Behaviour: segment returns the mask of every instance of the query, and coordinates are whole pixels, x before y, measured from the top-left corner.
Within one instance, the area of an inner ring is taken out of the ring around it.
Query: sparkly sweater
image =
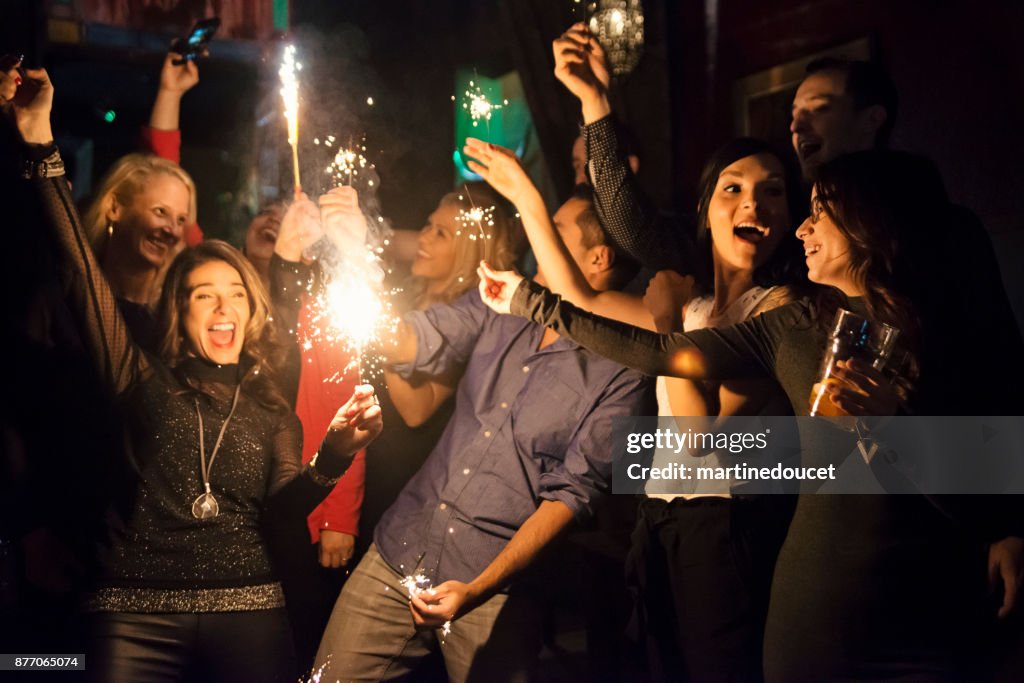
[[[315,470],[301,463],[302,430],[297,417],[283,404],[275,405],[252,390],[262,379],[244,358],[240,366],[216,366],[192,357],[172,368],[140,350],[132,341],[112,293],[82,231],[65,178],[59,177],[33,181],[51,220],[53,233],[63,257],[62,273],[69,305],[101,378],[124,408],[134,485],[130,500],[118,510],[112,528],[112,542],[102,564],[97,590],[86,603],[88,610],[138,612],[202,612],[264,609],[283,606],[283,594],[273,574],[260,527],[265,522],[290,525],[301,534],[306,516],[331,490],[323,479],[340,476],[351,462],[351,454],[339,452],[326,438]],[[237,383],[242,387],[236,411],[227,429],[208,478],[220,508],[217,516],[201,520],[192,515],[192,503],[204,490],[200,466],[197,402],[203,417],[207,462],[230,407]]]

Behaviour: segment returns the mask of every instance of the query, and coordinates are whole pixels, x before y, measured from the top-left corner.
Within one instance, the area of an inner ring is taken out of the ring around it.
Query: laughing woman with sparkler
[[[254,270],[236,249],[214,240],[183,253],[172,263],[158,307],[161,330],[160,356],[148,354],[133,343],[112,291],[79,223],[49,124],[53,90],[45,70],[28,71],[34,95],[15,107],[16,126],[25,143],[25,174],[50,216],[55,240],[63,256],[67,298],[97,371],[123,410],[132,446],[133,486],[125,494],[96,586],[86,605],[95,615],[95,649],[89,669],[101,681],[179,680],[268,681],[293,680],[288,621],[260,528],[264,522],[301,524],[348,466],[354,453],[381,433],[381,417],[370,387],[360,387],[336,415],[315,462],[304,468],[301,463],[301,431],[297,420],[271,378],[277,355],[267,296]]]

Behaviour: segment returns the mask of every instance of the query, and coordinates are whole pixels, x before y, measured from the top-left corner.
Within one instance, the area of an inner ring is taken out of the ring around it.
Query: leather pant
[[[97,613],[93,620],[92,650],[85,660],[92,679],[106,683],[165,682],[211,683],[256,682],[276,683],[296,680],[294,653],[289,624],[284,607],[276,609],[239,612],[170,614]]]

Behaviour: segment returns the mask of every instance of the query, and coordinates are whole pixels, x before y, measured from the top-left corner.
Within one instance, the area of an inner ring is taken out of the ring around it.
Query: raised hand
[[[382,431],[383,425],[381,408],[375,396],[373,387],[369,385],[359,385],[345,404],[340,408],[331,422],[327,438],[331,439],[331,445],[344,453],[354,453],[370,444]]]
[[[318,241],[323,235],[320,219],[320,211],[316,204],[310,200],[305,193],[299,193],[296,199],[288,208],[282,220],[275,247],[275,252],[286,261],[297,262],[301,260],[304,251]]]
[[[480,279],[479,292],[484,303],[497,313],[509,314],[513,295],[524,278],[514,271],[494,271],[485,261],[481,261],[477,273]]]
[[[572,26],[561,36],[552,43],[555,63],[554,75],[574,95],[581,101],[584,111],[584,120],[588,123],[609,113],[610,109],[607,100],[610,77],[603,48],[582,22]]]
[[[334,188],[319,198],[320,218],[324,233],[341,252],[347,254],[361,253],[365,248],[367,224],[359,205],[357,190],[351,187],[345,186]]]
[[[18,87],[12,101],[15,123],[18,130],[25,142],[31,144],[49,144],[53,142],[53,137],[50,120],[54,89],[45,69],[25,69],[25,79]]]
[[[514,204],[518,205],[528,192],[535,191],[532,182],[512,150],[474,138],[467,138],[464,153],[471,158],[467,161],[469,168],[478,174],[496,190]]]
[[[661,270],[648,283],[643,299],[643,304],[651,314],[656,324],[657,330],[662,333],[681,331],[683,319],[682,310],[691,297],[695,280],[690,276],[683,276],[672,270]]]
[[[199,82],[198,68],[194,60],[187,60],[182,64],[175,66],[174,62],[182,57],[173,51],[165,56],[160,75],[159,90],[181,96]]]

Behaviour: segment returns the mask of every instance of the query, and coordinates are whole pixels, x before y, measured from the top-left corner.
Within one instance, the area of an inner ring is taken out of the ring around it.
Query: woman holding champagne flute
[[[481,296],[496,311],[524,315],[601,354],[649,374],[704,379],[767,376],[777,378],[797,415],[806,415],[831,323],[840,308],[898,330],[904,356],[900,391],[872,364],[854,360],[841,363],[824,390],[835,406],[851,416],[970,414],[969,397],[948,380],[958,364],[950,363],[955,336],[941,333],[942,299],[934,293],[938,270],[928,257],[945,234],[948,199],[933,164],[907,153],[874,151],[843,156],[823,166],[812,195],[812,214],[795,233],[803,243],[810,281],[820,285],[810,298],[786,305],[731,327],[661,335],[583,312],[513,273],[497,273],[482,265]],[[995,498],[973,499],[971,512],[958,515],[932,497],[904,495],[812,495],[820,484],[806,481],[776,567],[764,646],[765,679],[769,681],[890,679],[905,676],[916,681],[950,680],[977,673],[977,648],[970,643],[984,598],[987,543],[990,576],[1002,576],[1007,596],[999,615],[1012,610],[1022,540],[1013,536],[1013,518],[996,510]],[[850,450],[828,451],[835,438],[835,427],[818,421],[800,424],[803,466],[822,466],[846,457]]]

